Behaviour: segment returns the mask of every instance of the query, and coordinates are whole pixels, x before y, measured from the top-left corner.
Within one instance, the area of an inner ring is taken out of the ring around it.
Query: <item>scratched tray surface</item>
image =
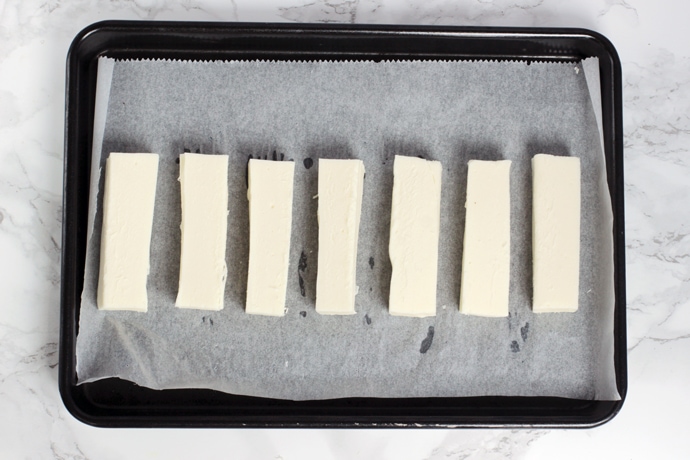
[[[400,400],[383,398],[348,399],[294,402],[236,396],[205,390],[169,390],[155,392],[113,379],[76,386],[74,378],[74,328],[76,324],[76,311],[72,311],[72,318],[64,309],[66,300],[63,296],[63,325],[63,339],[71,325],[72,331],[63,343],[63,351],[71,349],[71,366],[61,366],[63,394],[74,412],[79,412],[81,418],[97,424],[116,425],[144,424],[138,415],[154,407],[161,412],[160,416],[146,423],[165,425],[178,423],[194,425],[199,424],[232,425],[244,422],[255,424],[290,424],[303,417],[302,423],[320,425],[326,424],[379,423],[411,422],[456,425],[537,423],[552,424],[592,424],[610,417],[621,403],[535,397],[525,398],[421,398]],[[126,57],[127,53],[111,47],[120,35],[137,36],[141,49],[132,54],[138,57],[163,57],[145,48],[148,40],[173,28],[187,33],[185,56],[175,55],[189,59],[209,56],[203,49],[194,50],[194,40],[207,33],[228,45],[230,36],[257,33],[249,29],[216,26],[198,29],[189,26],[171,25],[129,28],[123,24],[117,24],[110,29],[106,26],[96,26],[96,30],[105,33],[101,47],[108,48],[107,56]],[[333,56],[339,56],[337,49],[352,46],[354,40],[343,40],[342,36],[330,30],[326,33],[318,29],[298,32],[288,28],[273,29],[274,46],[280,47],[294,39],[294,45],[304,46],[302,52],[307,55],[317,49],[332,49]],[[357,28],[343,28],[344,33],[354,35],[368,45],[359,59],[367,59],[377,43],[394,56],[395,28],[385,32],[367,31]],[[441,48],[452,50],[452,43],[466,55],[468,42],[454,29],[455,35],[437,37],[420,31],[415,57],[429,57],[417,49],[428,39],[429,54],[437,53],[441,42]],[[70,139],[68,139],[66,174],[73,172],[75,182],[80,178],[84,187],[85,171],[88,171],[87,151],[76,157],[70,153]],[[75,51],[87,47],[77,38],[71,57],[74,62],[77,55],[82,57],[81,65],[88,68],[82,74],[83,91],[88,94],[93,81],[94,54],[88,59]],[[66,221],[66,240],[70,237],[67,221],[75,225],[75,217],[81,217],[77,226],[84,230],[84,203],[70,208]],[[217,405],[232,414],[215,419],[197,420],[192,415],[212,415],[209,405]],[[424,333],[417,343],[417,353],[426,347],[429,353],[431,342],[431,330],[424,324]],[[63,294],[73,294],[73,309],[78,306],[79,280],[75,275],[72,290],[64,289]],[[68,133],[77,126],[89,125],[90,119],[83,117],[68,118]],[[616,363],[619,390],[624,396],[624,375],[621,371],[621,361],[619,356]],[[611,174],[615,164],[613,154],[607,149],[609,183],[613,192],[617,189],[611,185]],[[303,57],[293,49],[288,54],[276,50],[273,58]],[[589,55],[581,49],[573,49],[571,56],[565,56],[565,60],[573,60]],[[607,120],[606,101],[613,102],[613,95],[604,91],[604,119]],[[526,333],[524,324],[517,324],[518,340]],[[571,36],[563,36],[563,42],[569,46],[578,41]],[[611,61],[608,50],[602,49],[600,55],[588,53]],[[558,37],[557,33],[545,41],[551,48]],[[83,260],[73,266],[83,277]],[[358,270],[371,269],[366,257]],[[293,158],[306,171],[305,158]],[[592,48],[592,37],[578,39]],[[73,181],[67,182],[66,200],[70,200],[69,191]],[[346,50],[342,54],[352,57],[356,50]],[[612,136],[605,131],[605,141],[610,143]],[[602,71],[603,88],[606,88],[606,74]],[[385,265],[385,257],[375,258],[375,263],[381,258],[381,265]],[[410,52],[401,42],[399,50]],[[616,341],[620,341],[620,327],[616,332]],[[304,269],[300,276],[313,276]],[[363,315],[363,324],[372,317]],[[232,46],[227,46],[227,54],[232,54]],[[84,252],[75,251],[76,259]],[[170,54],[181,53],[176,48]],[[219,53],[214,47],[210,54]],[[101,413],[93,411],[98,406]],[[269,42],[262,33],[262,40]],[[213,54],[213,60],[221,57]],[[498,51],[506,51],[499,46]],[[606,60],[601,67],[606,68]],[[439,407],[450,408],[443,411]],[[92,51],[99,48],[93,45]],[[82,138],[82,151],[85,146]],[[297,286],[297,295],[301,294]],[[317,316],[311,309],[312,316]]]

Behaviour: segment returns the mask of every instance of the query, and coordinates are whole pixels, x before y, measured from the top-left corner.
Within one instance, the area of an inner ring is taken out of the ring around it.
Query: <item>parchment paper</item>
[[[95,170],[90,193],[99,195],[91,211],[94,233],[89,237],[77,348],[77,370],[80,383],[116,376],[150,388],[208,388],[238,394],[299,400],[347,397],[390,397],[527,395],[609,400],[617,399],[613,358],[613,303],[612,215],[596,113],[581,64],[550,63],[409,61],[395,62],[205,62],[109,60],[111,82],[101,149],[93,149],[101,171]],[[99,258],[103,167],[108,153],[113,152],[155,152],[161,154],[153,228],[148,313],[98,311],[95,304]],[[394,155],[414,155],[443,162],[442,212],[436,317],[420,319],[393,317],[386,312],[391,270],[388,248]],[[531,310],[531,157],[538,152],[581,157],[582,199],[580,306],[575,314],[533,314]],[[178,280],[180,231],[179,153],[229,154],[228,277],[224,310],[216,312],[174,308]],[[458,312],[467,163],[469,159],[512,159],[510,317],[497,319],[466,316]],[[251,156],[296,162],[287,316],[278,318],[244,314],[248,252],[248,204],[246,196],[246,163]],[[314,311],[318,245],[317,198],[318,158],[359,158],[365,162],[366,173],[358,255],[356,316],[321,316]]]

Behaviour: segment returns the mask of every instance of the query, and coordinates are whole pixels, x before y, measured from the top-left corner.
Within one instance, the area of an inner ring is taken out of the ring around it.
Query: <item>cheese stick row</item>
[[[112,153],[106,162],[100,266],[97,300],[98,309],[147,311],[146,287],[159,155]],[[395,156],[389,248],[392,269],[389,304],[390,315],[422,317],[435,315],[442,176],[441,162],[405,156]],[[580,167],[578,158],[537,154],[533,159],[533,312],[576,311],[579,301]],[[227,272],[225,259],[228,209],[227,155],[184,154],[180,155],[181,211],[181,251],[177,307],[213,310],[222,310]],[[510,277],[510,161],[469,161],[459,309],[463,314],[494,317],[508,317]],[[249,238],[250,247],[246,305],[246,313],[275,316],[284,316],[289,262],[294,172],[294,163],[251,159],[248,166]],[[357,248],[363,192],[364,166],[362,160],[319,160],[318,200],[319,247],[315,310],[323,315],[355,314]]]

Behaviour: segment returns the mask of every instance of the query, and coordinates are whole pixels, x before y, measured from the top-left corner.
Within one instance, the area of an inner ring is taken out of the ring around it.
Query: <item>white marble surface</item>
[[[645,1],[641,0],[465,0],[253,0],[112,0],[0,0],[0,458],[120,459],[124,458],[389,459],[548,458],[686,458],[690,453],[690,397],[690,262],[690,33],[687,27],[690,4],[682,0]],[[623,63],[628,304],[629,392],[621,413],[607,425],[589,430],[165,430],[97,429],[78,422],[64,408],[57,390],[57,348],[58,344],[65,54],[74,35],[86,25],[103,19],[117,19],[335,22],[586,27],[605,34],[616,45]]]

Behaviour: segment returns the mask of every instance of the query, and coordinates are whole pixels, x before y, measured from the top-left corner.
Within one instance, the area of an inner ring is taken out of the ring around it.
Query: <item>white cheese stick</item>
[[[176,307],[210,310],[221,310],[223,306],[227,267],[225,257],[227,233],[228,203],[228,156],[185,153],[180,156],[180,175],[182,220],[181,225],[181,253],[178,292],[176,302]]]
[[[578,308],[580,247],[580,209],[581,205],[580,184],[580,159],[576,157],[567,157],[538,154],[532,158],[533,179],[533,312],[575,312]]]
[[[318,267],[316,293],[316,311],[321,314],[355,314],[356,274],[357,249],[363,190],[364,165],[361,160],[351,159],[319,159],[318,186],[318,214],[319,232]]]
[[[436,299],[441,190],[442,167],[440,162],[404,156],[395,156],[389,251],[392,267],[389,307],[390,315],[423,317],[436,315]]]
[[[469,160],[468,167],[467,192],[465,205],[466,209],[459,308],[461,313],[478,316],[495,317],[507,317],[509,312],[510,240],[510,161],[489,161]]]
[[[146,312],[148,304],[146,284],[149,270],[150,246],[158,167],[158,155],[146,153],[127,154],[123,153],[111,153],[106,161],[99,277],[97,297],[97,305],[100,310],[130,310]]]
[[[250,159],[248,166],[248,189],[250,230],[248,278],[247,288],[246,313],[276,316],[284,316],[289,260],[292,214],[294,162]]]

